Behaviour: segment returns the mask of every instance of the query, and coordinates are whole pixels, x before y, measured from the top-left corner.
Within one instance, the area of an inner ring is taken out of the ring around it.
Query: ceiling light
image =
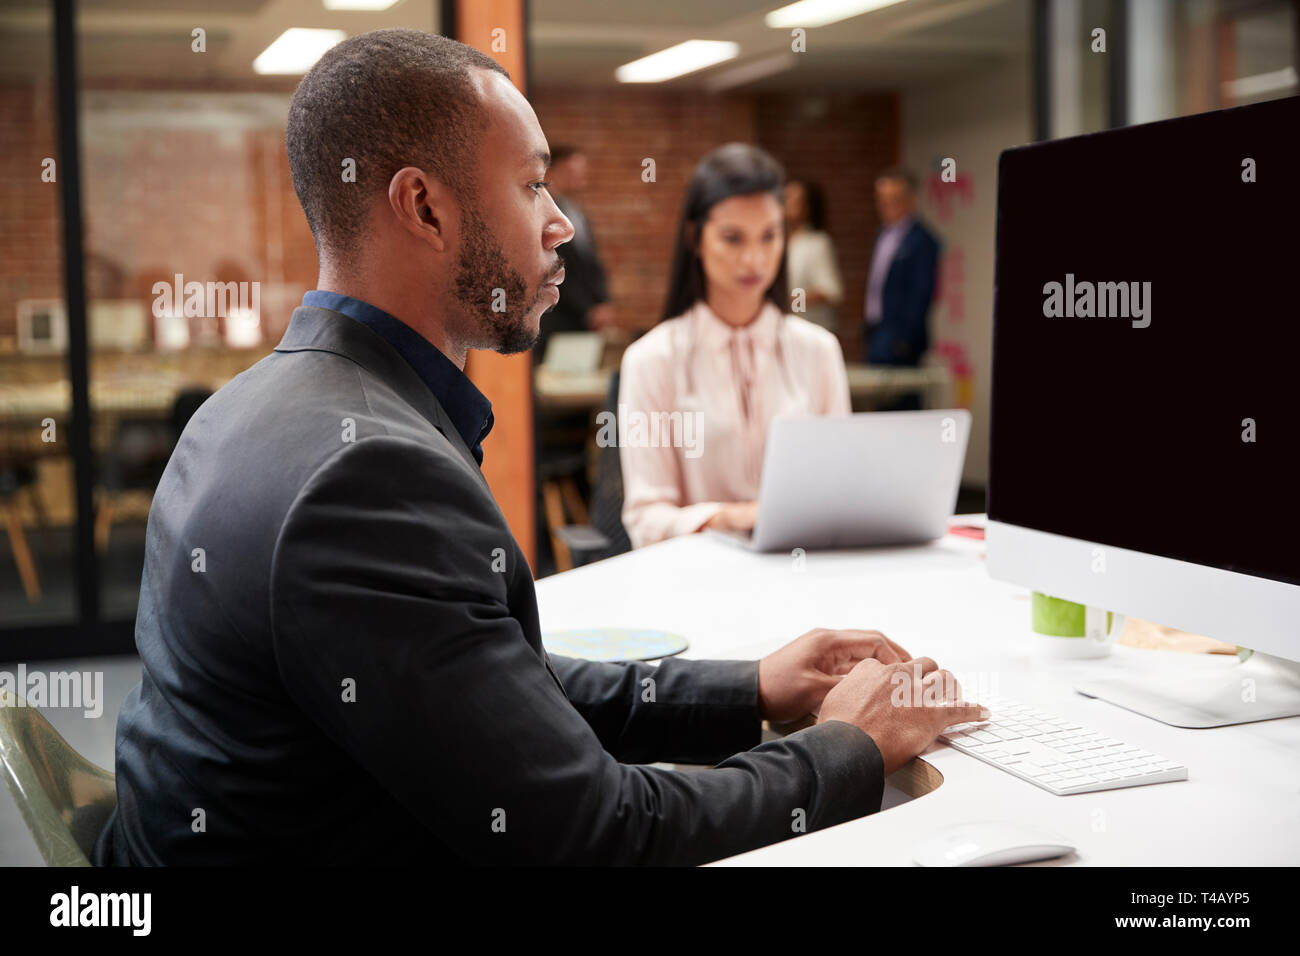
[[[620,66],[615,72],[616,80],[626,83],[644,83],[659,82],[694,72],[736,57],[740,51],[737,43],[725,41],[689,40]]]
[[[766,25],[773,28],[817,27],[853,17],[897,3],[902,0],[801,0],[770,12],[765,17]]]
[[[255,72],[261,74],[302,74],[307,72],[326,51],[346,38],[346,32],[334,29],[291,28],[284,32],[265,49],[253,62]]]
[[[394,5],[398,0],[323,0],[324,9],[339,11],[380,11],[385,10]]]

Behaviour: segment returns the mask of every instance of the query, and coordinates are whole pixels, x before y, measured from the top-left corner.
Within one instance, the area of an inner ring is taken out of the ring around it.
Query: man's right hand
[[[818,723],[838,720],[857,726],[872,738],[883,757],[885,774],[889,774],[926,749],[946,727],[961,723],[987,720],[990,712],[980,705],[961,702],[959,684],[949,671],[943,670],[930,658],[920,658],[905,662],[884,664],[873,658],[866,658],[857,663],[826,695],[819,712]]]

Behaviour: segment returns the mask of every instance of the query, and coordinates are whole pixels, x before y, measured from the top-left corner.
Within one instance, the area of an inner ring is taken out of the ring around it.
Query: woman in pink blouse
[[[756,147],[734,142],[708,153],[696,167],[683,207],[669,291],[661,323],[629,347],[622,361],[618,414],[624,493],[622,518],[634,548],[706,528],[752,531],[769,422],[779,416],[846,415],[852,411],[842,351],[834,334],[804,319],[785,313],[783,170],[771,156]]]

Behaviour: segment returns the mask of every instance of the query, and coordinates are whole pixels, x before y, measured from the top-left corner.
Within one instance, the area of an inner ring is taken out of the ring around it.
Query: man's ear
[[[445,251],[447,243],[447,227],[451,219],[450,194],[442,184],[419,168],[407,166],[397,171],[390,181],[388,192],[389,205],[398,222],[408,232],[426,242],[437,252]]]

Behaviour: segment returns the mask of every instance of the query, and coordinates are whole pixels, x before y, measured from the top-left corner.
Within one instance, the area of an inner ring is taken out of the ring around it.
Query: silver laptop
[[[965,408],[921,411],[863,413],[839,417],[777,419],[770,425],[760,486],[758,515],[752,536],[733,535],[755,551],[807,550],[922,543],[944,536],[955,506],[962,473],[971,417]]]

